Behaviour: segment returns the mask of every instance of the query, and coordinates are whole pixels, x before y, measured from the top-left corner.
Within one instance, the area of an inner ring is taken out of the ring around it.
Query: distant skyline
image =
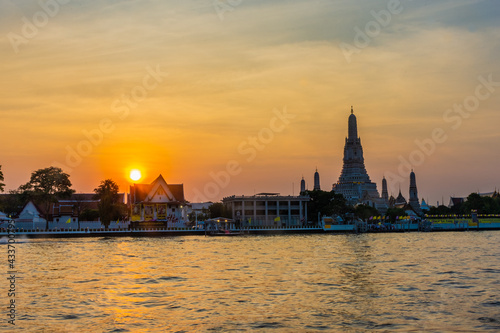
[[[415,169],[419,199],[425,198],[429,204],[478,191],[489,192],[500,188],[500,129],[500,6],[494,0],[416,1],[405,0],[311,1],[250,1],[196,0],[191,1],[45,0],[37,1],[0,1],[0,134],[0,159],[7,192],[27,182],[32,172],[55,164],[69,174],[76,192],[90,192],[108,177],[119,183],[121,192],[127,192],[132,168],[142,172],[140,183],[150,183],[161,173],[168,183],[184,183],[186,200],[218,200],[227,195],[252,195],[260,192],[299,193],[302,175],[312,190],[317,166],[323,190],[330,190],[341,173],[344,141],[351,104],[358,121],[358,134],[363,145],[366,170],[380,193],[383,175],[389,180],[389,195],[401,192],[408,199],[409,169]]]

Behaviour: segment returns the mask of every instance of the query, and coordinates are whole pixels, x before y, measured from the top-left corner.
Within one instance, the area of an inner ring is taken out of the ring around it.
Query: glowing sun
[[[141,179],[142,175],[141,176],[141,171],[136,169],[132,169],[134,170],[131,170],[130,174],[130,178],[134,181],[139,181],[137,180]]]

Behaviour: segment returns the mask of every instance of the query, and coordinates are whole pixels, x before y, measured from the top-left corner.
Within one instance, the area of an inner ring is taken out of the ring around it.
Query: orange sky
[[[500,14],[495,1],[435,1],[426,4],[404,1],[392,8],[389,1],[244,1],[219,14],[211,1],[70,1],[47,0],[45,9],[39,4],[0,2],[0,89],[0,161],[8,191],[26,182],[34,170],[56,164],[69,173],[76,191],[91,192],[103,179],[113,178],[124,192],[130,181],[128,174],[133,167],[142,170],[144,182],[150,182],[161,173],[168,183],[183,183],[187,200],[218,200],[227,195],[265,192],[298,193],[302,175],[311,189],[316,166],[320,173],[322,189],[330,190],[340,173],[350,105],[354,106],[369,176],[380,185],[383,176],[390,178],[390,192],[397,194],[399,186],[408,197],[408,177],[399,179],[400,160],[413,158],[419,194],[433,204],[452,195],[466,195],[474,191],[491,191],[500,187],[499,116],[500,84],[483,85],[478,78],[500,83]],[[421,160],[417,141],[431,140],[434,129],[441,129],[446,139]],[[471,111],[453,111],[453,106],[466,104]]]

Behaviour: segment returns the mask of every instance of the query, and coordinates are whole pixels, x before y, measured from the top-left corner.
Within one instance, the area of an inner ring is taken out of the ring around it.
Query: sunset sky
[[[32,171],[54,165],[69,173],[76,192],[90,192],[104,179],[111,178],[119,184],[122,192],[128,190],[130,169],[140,169],[143,177],[139,182],[150,183],[161,173],[168,183],[183,183],[187,201],[218,200],[227,195],[250,195],[261,192],[298,193],[302,175],[312,189],[314,171],[318,167],[322,189],[329,190],[340,174],[350,106],[354,105],[368,174],[381,191],[382,176],[388,177],[391,193],[396,195],[399,187],[408,199],[409,176],[402,160],[412,160],[420,196],[433,204],[452,195],[465,196],[474,191],[487,192],[500,188],[500,4],[494,0],[413,1],[407,0],[362,1],[312,0],[218,0],[168,1],[68,0],[14,1],[0,0],[0,161],[8,191],[28,181]],[[421,149],[415,141],[427,143]],[[229,164],[231,175],[224,176]]]

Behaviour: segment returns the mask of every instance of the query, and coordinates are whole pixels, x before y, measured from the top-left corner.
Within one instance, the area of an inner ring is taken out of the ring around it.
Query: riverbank
[[[438,223],[432,224],[423,228],[421,224],[394,224],[391,229],[373,227],[375,228],[360,229],[357,225],[332,225],[327,228],[319,227],[252,227],[242,230],[236,229],[231,231],[242,232],[242,235],[267,235],[290,234],[308,234],[323,233],[327,234],[336,233],[357,233],[361,232],[372,233],[428,232],[463,231],[500,230],[500,223],[479,223],[471,226],[469,223]],[[0,238],[8,237],[13,235],[17,238],[73,238],[96,237],[157,237],[186,236],[205,235],[205,230],[200,229],[180,228],[151,228],[147,229],[111,229],[107,230],[103,229],[45,230],[31,230],[17,229],[8,231],[4,229],[0,232]]]

